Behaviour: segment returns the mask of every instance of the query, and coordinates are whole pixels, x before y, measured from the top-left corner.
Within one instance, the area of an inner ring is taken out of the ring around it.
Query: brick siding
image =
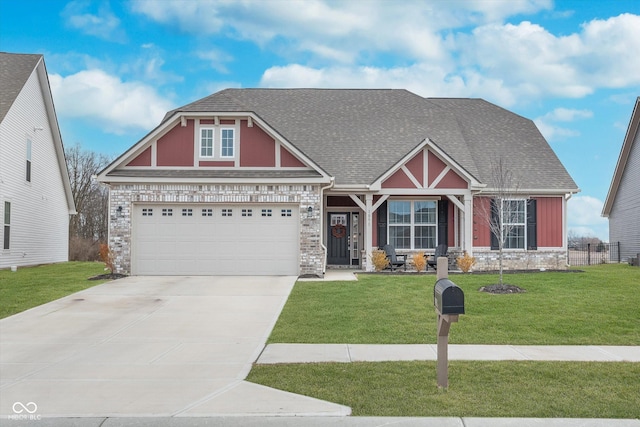
[[[216,203],[225,204],[248,203],[297,203],[300,208],[300,275],[315,275],[321,277],[323,272],[324,254],[321,244],[320,221],[321,201],[319,185],[209,185],[187,184],[183,185],[171,184],[131,184],[121,185],[113,184],[110,189],[110,198],[109,245],[114,255],[116,272],[123,274],[131,274],[131,218],[133,203]],[[310,218],[307,211],[310,205],[314,211]],[[118,207],[123,207],[120,213]]]

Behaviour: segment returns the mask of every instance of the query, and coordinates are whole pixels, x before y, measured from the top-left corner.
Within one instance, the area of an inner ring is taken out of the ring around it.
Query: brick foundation
[[[567,254],[565,250],[560,249],[556,250],[515,251],[503,251],[503,268],[506,270],[538,270],[542,269],[555,270],[564,270],[568,268],[567,261]],[[499,251],[483,250],[474,249],[473,255],[476,259],[476,263],[473,268],[474,271],[499,270]]]

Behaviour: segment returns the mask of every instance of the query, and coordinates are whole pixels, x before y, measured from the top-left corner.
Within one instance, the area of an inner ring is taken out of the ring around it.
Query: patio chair
[[[448,247],[446,244],[439,244],[436,248],[435,252],[433,257],[429,257],[427,260],[427,271],[429,267],[430,266],[434,268],[434,270],[435,270],[437,266],[437,258],[440,257],[447,257]]]
[[[383,248],[389,260],[389,266],[387,267],[394,271],[400,266],[404,266],[404,270],[406,271],[406,254],[396,254],[394,246],[390,245],[385,245]]]

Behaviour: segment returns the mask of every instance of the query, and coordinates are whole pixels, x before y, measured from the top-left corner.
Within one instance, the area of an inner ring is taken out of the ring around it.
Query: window
[[[3,245],[3,249],[7,250],[10,249],[10,235],[11,213],[11,202],[5,201],[4,206],[4,222]]]
[[[201,131],[200,140],[200,157],[213,157],[213,147],[214,141],[213,143],[214,128],[201,128],[200,133]]]
[[[262,209],[261,214],[262,217],[271,217],[272,215],[272,209]]]
[[[142,211],[142,216],[152,216],[153,214],[153,209],[151,208],[143,208]]]
[[[252,217],[252,209],[242,209],[241,213],[242,217]]]
[[[292,210],[290,209],[282,209],[281,212],[281,216],[284,217],[291,217],[292,215]]]
[[[222,128],[221,131],[221,157],[226,158],[234,157],[234,129],[230,128]]]
[[[189,217],[193,216],[193,210],[190,208],[183,208],[182,211],[182,216],[189,216]]]
[[[430,249],[436,247],[437,224],[436,205],[436,201],[390,201],[388,204],[389,243],[398,249]]]
[[[31,182],[31,177],[32,155],[32,141],[29,139],[27,139],[26,152],[26,180],[27,182]]]
[[[213,216],[213,212],[211,208],[205,208],[207,209],[202,209],[202,213],[201,213],[203,217],[209,217]]]
[[[172,216],[172,208],[163,208],[162,211],[162,216]]]
[[[222,209],[222,216],[225,217],[231,217],[233,212],[233,210],[231,209]]]
[[[502,200],[502,223],[504,239],[504,243],[503,247],[506,249],[525,249],[526,213],[526,200]]]

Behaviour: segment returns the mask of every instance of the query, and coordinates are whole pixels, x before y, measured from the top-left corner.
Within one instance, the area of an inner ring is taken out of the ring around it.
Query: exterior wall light
[[[307,216],[308,218],[312,218],[313,216],[313,207],[311,206],[310,205],[307,209]]]

